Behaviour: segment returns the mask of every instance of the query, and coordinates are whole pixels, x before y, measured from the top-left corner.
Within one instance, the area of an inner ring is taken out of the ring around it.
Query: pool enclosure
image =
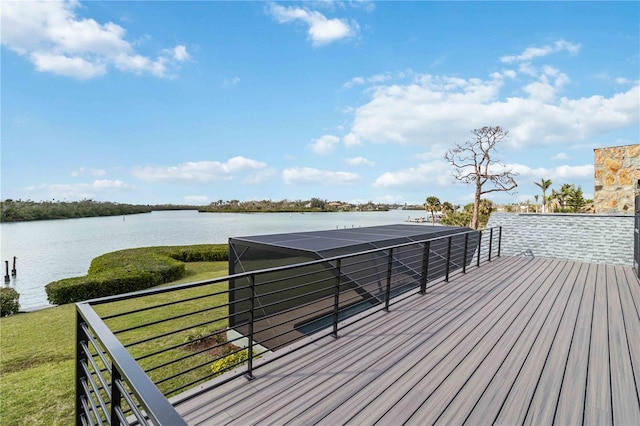
[[[474,260],[480,241],[480,233],[470,233],[471,228],[419,225],[413,223],[378,226],[229,238],[229,276],[282,266],[274,272],[229,279],[229,328],[242,336],[254,335],[254,342],[270,350],[276,350],[313,333],[329,327],[333,319],[343,320],[385,302],[385,295],[397,296],[420,287],[422,283],[443,278],[455,270],[465,268]],[[305,267],[285,268],[300,263],[307,263]],[[379,249],[394,246],[389,251]],[[248,323],[254,328],[249,330]]]

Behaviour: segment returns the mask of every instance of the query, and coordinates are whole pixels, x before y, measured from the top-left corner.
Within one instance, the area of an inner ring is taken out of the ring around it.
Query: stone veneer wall
[[[594,173],[594,207],[596,213],[619,214],[633,214],[634,208],[634,197],[637,185],[640,178],[640,144],[633,145],[594,149],[595,162]]]
[[[487,227],[502,226],[501,255],[526,255],[538,257],[548,257],[579,261],[633,266],[634,230],[634,216],[585,214],[522,214],[493,212],[490,217]]]

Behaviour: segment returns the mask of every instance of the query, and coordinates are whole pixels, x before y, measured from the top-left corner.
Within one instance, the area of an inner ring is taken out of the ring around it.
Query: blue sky
[[[509,203],[530,200],[541,191],[532,182],[549,177],[555,189],[565,182],[582,186],[586,196],[593,197],[593,148],[638,143],[640,114],[640,2],[370,2],[366,1],[270,2],[2,2],[1,198],[44,200],[90,199],[136,203],[207,204],[216,200],[309,199],[313,197],[354,202],[422,203],[430,195],[461,205],[472,200],[473,188],[454,181],[451,167],[444,159],[445,151],[469,139],[471,129],[498,124],[511,132],[499,147],[497,157],[519,174],[517,195],[492,194],[492,201]]]

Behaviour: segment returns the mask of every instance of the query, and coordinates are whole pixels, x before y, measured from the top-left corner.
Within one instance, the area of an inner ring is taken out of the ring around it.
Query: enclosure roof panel
[[[424,225],[422,224],[396,224],[378,226],[302,232],[282,234],[276,234],[231,238],[230,241],[250,245],[254,244],[269,245],[298,250],[310,251],[318,253],[323,251],[365,244],[371,244],[376,247],[383,246],[385,241],[390,241],[394,244],[404,241],[415,241],[424,240],[447,234],[461,232],[469,230],[468,228]]]

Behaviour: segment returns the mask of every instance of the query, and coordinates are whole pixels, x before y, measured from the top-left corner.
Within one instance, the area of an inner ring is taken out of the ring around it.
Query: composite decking
[[[390,312],[381,312],[341,331],[338,338],[325,337],[310,345],[257,369],[254,380],[237,379],[178,405],[177,409],[189,424],[355,424],[562,424],[605,424],[640,425],[640,282],[631,268],[542,258],[502,257],[453,279],[433,285],[424,296],[416,294],[392,306]]]

